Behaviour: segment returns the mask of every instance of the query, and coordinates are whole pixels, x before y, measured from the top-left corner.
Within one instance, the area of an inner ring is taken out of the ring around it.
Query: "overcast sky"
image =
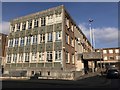
[[[94,20],[92,24],[92,28],[94,29],[95,33],[95,47],[97,48],[114,47],[118,47],[118,3],[116,2],[80,2],[65,2],[44,2],[46,3],[40,2],[35,2],[37,3],[29,2],[8,2],[3,2],[2,5],[2,26],[3,24],[2,32],[8,34],[9,32],[9,21],[12,19],[22,16],[37,12],[50,8],[55,7],[59,5],[64,5],[66,9],[70,14],[71,16],[79,27],[81,28],[83,32],[87,37],[89,40],[89,25],[88,21],[90,17],[91,18]]]

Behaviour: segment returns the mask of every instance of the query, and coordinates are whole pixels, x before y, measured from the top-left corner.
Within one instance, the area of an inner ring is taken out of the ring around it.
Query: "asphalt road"
[[[3,90],[5,88],[120,88],[120,79],[106,79],[105,77],[97,76],[93,76],[95,77],[90,77],[85,79],[81,79],[76,81],[60,80],[41,80],[43,79],[39,80],[6,80],[2,81],[2,86]]]

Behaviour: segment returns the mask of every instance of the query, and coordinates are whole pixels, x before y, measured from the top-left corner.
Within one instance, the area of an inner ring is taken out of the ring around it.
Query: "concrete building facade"
[[[53,77],[60,75],[60,73],[64,72],[80,71],[84,68],[84,64],[81,57],[78,56],[78,54],[82,54],[84,52],[91,52],[93,48],[86,37],[82,32],[81,30],[76,24],[71,17],[69,13],[68,13],[63,5],[56,7],[32,14],[14,19],[10,22],[10,33],[8,36],[8,44],[6,61],[5,68],[5,73],[9,73],[9,74],[13,75],[12,73],[16,72],[20,73],[23,72],[25,76],[30,76],[36,73],[37,72],[42,76],[55,76]]]

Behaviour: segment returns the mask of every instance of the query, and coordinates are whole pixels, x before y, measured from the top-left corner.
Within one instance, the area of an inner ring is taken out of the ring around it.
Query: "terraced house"
[[[8,36],[8,45],[6,62],[5,69],[5,73],[9,73],[9,75],[16,75],[15,72],[19,73],[21,75],[30,76],[36,73],[36,72],[40,74],[42,76],[56,76],[61,75],[62,71],[64,74],[69,71],[69,72],[76,71],[80,71],[84,68],[84,64],[80,56],[79,58],[78,55],[84,52],[90,52],[93,48],[86,37],[82,32],[80,29],[73,20],[63,5],[56,7],[46,10],[32,14],[14,19],[10,22],[10,33]]]

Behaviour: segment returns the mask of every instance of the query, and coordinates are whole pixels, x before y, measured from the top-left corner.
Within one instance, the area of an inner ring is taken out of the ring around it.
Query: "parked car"
[[[110,79],[116,79],[120,78],[120,71],[117,69],[109,69],[106,74],[106,77]]]

